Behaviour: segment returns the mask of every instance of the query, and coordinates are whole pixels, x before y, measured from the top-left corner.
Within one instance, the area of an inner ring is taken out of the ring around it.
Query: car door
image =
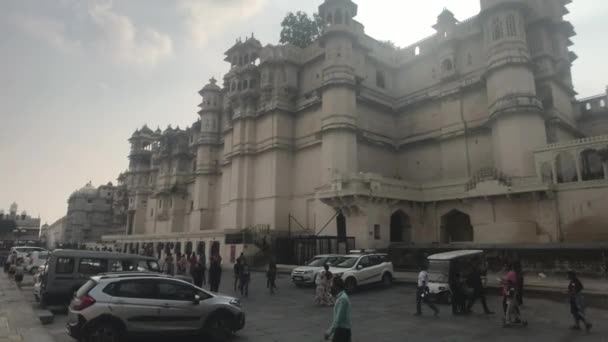
[[[131,332],[155,332],[162,331],[163,327],[160,323],[161,301],[157,299],[157,293],[156,282],[151,279],[132,279],[113,283],[104,288],[103,292],[111,296],[110,310],[127,325],[127,330]]]
[[[191,331],[200,329],[202,326],[202,318],[204,314],[204,306],[195,301],[195,295],[203,295],[201,292],[190,285],[180,281],[169,279],[159,279],[157,282],[158,296],[162,306],[161,311],[161,323],[166,330],[183,331]],[[201,298],[202,301],[207,298]]]
[[[365,256],[361,257],[356,267],[357,271],[357,283],[360,284],[365,284],[370,283],[371,269],[370,270],[371,261],[369,256]]]
[[[108,259],[96,258],[81,257],[78,261],[78,268],[76,277],[75,284],[78,288],[84,284],[92,276],[101,273],[107,272],[108,268]]]

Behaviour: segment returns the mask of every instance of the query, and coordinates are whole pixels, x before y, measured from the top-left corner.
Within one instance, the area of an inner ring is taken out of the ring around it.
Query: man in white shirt
[[[437,316],[440,311],[429,301],[428,282],[429,278],[426,269],[426,265],[423,265],[418,275],[418,282],[417,287],[416,298],[417,310],[415,315],[418,316],[422,315],[421,305],[423,301],[427,305],[434,311],[434,315]]]

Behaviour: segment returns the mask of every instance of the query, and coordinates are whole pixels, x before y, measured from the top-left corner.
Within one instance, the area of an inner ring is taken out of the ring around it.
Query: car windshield
[[[328,258],[326,257],[314,257],[307,265],[307,266],[318,267],[323,267],[326,262]]]
[[[429,266],[428,271],[429,277],[429,281],[436,282],[446,282],[448,281],[450,261],[446,260],[429,260]]]
[[[353,268],[356,263],[358,259],[358,257],[345,257],[341,260],[333,266],[335,267],[340,268]]]

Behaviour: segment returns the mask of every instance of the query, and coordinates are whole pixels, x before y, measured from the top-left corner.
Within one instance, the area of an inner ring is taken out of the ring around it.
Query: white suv
[[[330,269],[331,273],[342,278],[345,282],[347,292],[353,292],[358,286],[375,283],[381,283],[387,286],[391,285],[393,278],[393,266],[386,254],[372,253],[368,254],[354,254],[344,255],[342,261],[333,265]]]
[[[69,335],[81,341],[102,341],[107,342],[130,341],[132,335],[171,335],[203,333],[210,336],[212,340],[224,341],[233,333],[243,328],[245,323],[245,316],[238,299],[208,292],[191,284],[166,275],[147,273],[114,273],[94,276],[77,291],[70,305],[69,310],[67,327]]]

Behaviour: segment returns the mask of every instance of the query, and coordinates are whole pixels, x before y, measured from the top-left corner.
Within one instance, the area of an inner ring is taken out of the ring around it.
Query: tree
[[[382,44],[393,50],[397,51],[401,49],[400,47],[396,45],[393,41],[387,40],[385,41],[378,41]]]
[[[285,44],[291,44],[301,48],[305,48],[311,44],[321,35],[323,27],[323,22],[321,17],[317,13],[313,14],[312,18],[307,15],[309,14],[299,11],[295,13],[289,12],[281,23],[282,28],[280,36],[280,43]]]

